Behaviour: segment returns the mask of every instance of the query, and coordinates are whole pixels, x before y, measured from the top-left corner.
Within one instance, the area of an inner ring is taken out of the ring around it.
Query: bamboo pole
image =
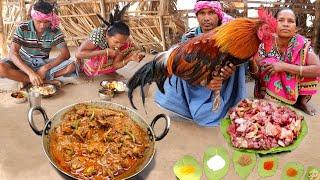
[[[1,57],[6,57],[7,55],[6,43],[4,42],[5,40],[5,36],[4,27],[2,15],[3,2],[4,1],[0,0],[0,6],[1,4],[0,11],[0,45],[1,43],[0,50],[0,57],[3,58]]]
[[[166,45],[165,30],[163,20],[163,16],[166,15],[167,15],[169,2],[168,0],[162,0],[160,1],[159,12],[159,19],[161,35],[162,45],[163,52],[164,51],[166,50]]]
[[[100,0],[101,14],[101,15],[105,20],[106,18],[106,9],[104,0]]]
[[[247,0],[243,0],[244,5],[244,9],[243,16],[246,17],[248,16],[248,5]]]
[[[21,21],[22,21],[26,20],[27,14],[25,0],[19,0],[20,12]]]
[[[161,33],[162,48],[163,51],[167,50],[166,49],[166,45],[165,34],[164,30],[165,31],[164,29],[163,20],[162,16],[159,16],[160,27]]]
[[[157,14],[162,15],[166,15],[168,13],[168,9],[169,1],[167,0],[161,0],[160,3],[159,9],[159,13]]]
[[[315,36],[313,43],[314,41],[315,52],[318,53],[319,53],[320,49],[320,28],[319,30],[320,26],[320,0],[317,0],[315,3],[315,10],[314,31],[315,31],[314,34],[314,38]]]

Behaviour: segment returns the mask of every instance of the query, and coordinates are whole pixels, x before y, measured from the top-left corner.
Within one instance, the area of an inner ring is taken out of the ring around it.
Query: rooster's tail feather
[[[174,81],[175,85],[176,86],[174,86],[176,90],[177,93],[178,91],[178,78],[175,78],[175,83]],[[168,84],[171,86],[173,86],[172,81],[172,77],[171,75],[168,79]]]
[[[128,89],[128,97],[130,101],[131,105],[134,109],[137,109],[133,102],[133,92],[139,85],[141,90],[140,94],[144,106],[145,102],[145,94],[143,88],[146,84],[151,84],[152,82],[156,82],[159,89],[163,94],[164,92],[164,83],[167,77],[167,71],[162,61],[158,61],[154,60],[150,62],[149,62],[140,68],[129,80],[127,85]]]

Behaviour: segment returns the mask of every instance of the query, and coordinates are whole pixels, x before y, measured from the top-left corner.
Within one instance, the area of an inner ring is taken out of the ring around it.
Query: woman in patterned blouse
[[[90,34],[88,39],[83,42],[77,50],[75,55],[77,59],[81,59],[82,64],[82,68],[86,75],[90,77],[107,74],[114,73],[118,69],[123,67],[130,61],[134,61],[139,62],[143,59],[144,55],[137,51],[133,44],[130,40],[130,31],[128,26],[124,22],[120,21],[110,22],[110,25],[106,28],[99,27],[93,30]],[[90,59],[86,61],[82,61],[84,59],[89,59]]]
[[[260,79],[257,81],[255,89],[255,97],[259,98],[263,98],[266,96],[294,106],[302,110],[309,115],[315,115],[315,109],[307,103],[312,96],[317,93],[318,78],[320,75],[320,65],[318,56],[315,54],[310,46],[310,42],[304,37],[296,33],[297,29],[296,24],[296,17],[293,11],[287,7],[278,11],[276,15],[277,21],[277,32],[274,41],[274,45],[272,51],[267,54],[263,47],[263,44],[261,44],[257,58],[260,65]]]

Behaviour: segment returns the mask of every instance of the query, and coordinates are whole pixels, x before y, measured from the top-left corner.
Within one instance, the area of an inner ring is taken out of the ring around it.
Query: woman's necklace
[[[275,44],[277,53],[281,56],[282,56],[282,55],[279,48],[277,43],[277,39],[275,39]]]
[[[276,52],[279,54],[281,60],[284,60],[284,56],[286,53],[285,52],[281,52],[277,42],[277,39],[275,39]]]

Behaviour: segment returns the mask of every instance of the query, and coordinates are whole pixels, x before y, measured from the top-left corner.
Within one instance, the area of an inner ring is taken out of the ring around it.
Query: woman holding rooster
[[[317,76],[318,78],[320,75],[320,66],[319,59],[313,51],[308,40],[304,37],[296,33],[297,31],[297,22],[295,14],[292,9],[286,8],[280,10],[276,13],[277,23],[277,31],[271,52],[267,53],[265,51],[262,43],[256,58],[260,66],[260,77],[258,81],[256,81],[255,92],[255,97],[260,98],[269,97],[297,107],[309,115],[315,115],[315,109],[307,103],[315,93],[317,93],[316,87],[318,82]]]
[[[198,124],[204,126],[216,126],[219,124],[219,120],[223,118],[227,112],[229,108],[233,106],[243,98],[246,96],[245,87],[245,66],[241,66],[236,69],[232,64],[230,64],[222,68],[222,74],[216,75],[209,85],[212,89],[220,89],[222,86],[221,95],[222,99],[221,104],[218,110],[214,112],[212,110],[212,100],[214,97],[213,91],[208,88],[198,86],[194,86],[175,76],[171,77],[170,83],[168,79],[164,84],[165,94],[163,94],[159,91],[156,92],[155,99],[156,103],[162,107],[175,113],[187,119],[191,119]],[[218,26],[231,20],[233,18],[223,12],[220,2],[216,1],[200,1],[198,0],[195,5],[195,13],[200,26],[192,29],[183,35],[182,40],[183,42],[189,39],[212,30]]]

